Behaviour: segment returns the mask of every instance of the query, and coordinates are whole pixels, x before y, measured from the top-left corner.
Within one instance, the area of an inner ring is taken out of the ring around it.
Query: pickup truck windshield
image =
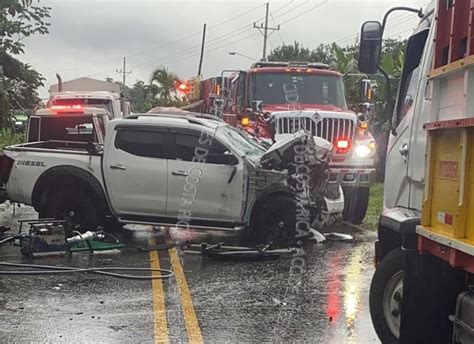
[[[265,149],[260,146],[254,141],[244,132],[234,127],[227,125],[223,125],[218,127],[217,134],[225,139],[232,147],[238,151],[240,156],[246,155],[250,155],[259,156],[265,154]]]
[[[300,73],[288,73],[281,72],[277,73],[257,73],[252,75],[250,90],[251,100],[262,100],[264,105],[275,104],[286,104],[291,103],[310,104],[333,105],[343,109],[347,108],[345,97],[344,86],[341,77],[325,75]]]

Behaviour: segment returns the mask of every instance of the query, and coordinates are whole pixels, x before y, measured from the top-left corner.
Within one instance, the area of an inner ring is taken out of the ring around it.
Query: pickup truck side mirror
[[[382,46],[382,37],[383,31],[382,26],[380,22],[374,21],[366,21],[362,26],[361,30],[359,54],[358,63],[358,68],[361,72],[369,74],[375,74],[378,69]]]
[[[239,162],[239,161],[236,156],[229,151],[225,151],[222,157],[223,161],[224,164],[233,166],[238,164]]]

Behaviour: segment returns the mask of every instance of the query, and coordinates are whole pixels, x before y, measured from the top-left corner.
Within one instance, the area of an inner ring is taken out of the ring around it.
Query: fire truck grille
[[[313,136],[317,136],[323,138],[332,143],[334,143],[339,138],[345,138],[353,140],[355,133],[355,125],[354,121],[349,119],[329,118],[322,118],[319,122],[315,122],[312,118],[306,117],[281,117],[276,119],[276,134],[291,134],[301,130],[309,131]]]

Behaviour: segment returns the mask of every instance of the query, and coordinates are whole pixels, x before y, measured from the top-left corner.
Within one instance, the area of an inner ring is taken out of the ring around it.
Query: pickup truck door
[[[241,215],[243,179],[243,162],[235,156],[235,164],[229,164],[224,155],[230,155],[230,151],[224,145],[207,133],[188,129],[171,129],[171,154],[168,164],[168,215],[189,223],[190,220],[205,219],[224,221],[238,221]]]
[[[136,126],[117,126],[111,135],[114,135],[108,148],[105,153],[103,165],[107,190],[114,212],[118,214],[146,215],[151,216],[165,216],[167,199],[167,166],[168,162],[166,158],[165,143],[168,127],[149,127],[145,128]]]

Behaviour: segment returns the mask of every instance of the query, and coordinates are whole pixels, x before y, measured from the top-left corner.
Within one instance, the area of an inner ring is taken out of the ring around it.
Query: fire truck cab
[[[343,188],[345,196],[344,218],[353,223],[361,223],[365,216],[369,198],[369,188],[373,179],[374,171],[375,140],[368,130],[366,118],[350,110],[346,101],[343,76],[336,71],[330,70],[326,64],[293,62],[264,62],[260,61],[253,64],[249,70],[234,72],[224,80],[220,90],[221,96],[222,116],[225,121],[241,127],[258,138],[272,142],[303,129],[318,137],[324,138],[333,144],[334,152],[331,167],[331,180],[339,182]]]

